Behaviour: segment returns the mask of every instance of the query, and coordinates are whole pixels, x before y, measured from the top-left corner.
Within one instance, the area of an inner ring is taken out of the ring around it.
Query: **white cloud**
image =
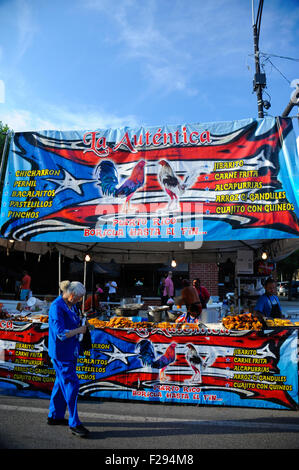
[[[118,0],[115,8],[111,9],[111,4],[106,0],[90,0],[83,4],[86,7],[106,15],[113,21],[113,26],[109,40],[112,44],[118,44],[122,59],[130,61],[139,61],[143,75],[150,84],[151,88],[160,88],[167,93],[174,91],[183,91],[190,95],[198,93],[190,84],[190,78],[192,74],[190,67],[192,56],[185,48],[178,45],[178,37],[182,31],[183,25],[173,35],[172,30],[173,18],[169,17],[169,24],[164,24],[159,19],[159,3],[154,0],[143,1],[129,0]]]
[[[103,128],[114,128],[126,126],[135,127],[138,125],[135,117],[131,115],[125,116],[120,116],[87,110],[83,112],[78,113],[51,105],[47,105],[47,115],[48,119],[43,118],[43,113],[36,114],[31,111],[23,109],[4,110],[1,114],[1,120],[16,132],[25,131],[50,130],[79,130]]]
[[[31,7],[27,0],[16,0],[16,10],[17,14],[16,19],[16,28],[18,35],[18,43],[16,53],[16,59],[18,60],[22,58],[32,44],[35,34],[38,30],[37,26],[34,21]]]
[[[210,74],[214,77],[235,76],[247,74],[245,61],[248,55],[253,49],[251,38],[252,31],[251,20],[251,8],[248,3],[230,0],[228,9],[226,0],[220,0],[208,2],[188,1],[189,2],[164,0],[162,7],[160,0],[114,0],[112,9],[110,0],[85,0],[82,6],[91,9],[97,14],[104,16],[111,22],[110,32],[105,36],[113,45],[117,44],[121,59],[139,64],[142,75],[147,81],[149,87],[165,94],[175,91],[179,91],[189,96],[197,95],[204,90],[201,80],[206,80]]]

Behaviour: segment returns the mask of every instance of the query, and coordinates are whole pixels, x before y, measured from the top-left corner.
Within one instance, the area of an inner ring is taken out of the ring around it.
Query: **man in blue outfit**
[[[276,282],[272,278],[267,278],[265,285],[265,294],[261,295],[256,304],[255,309],[256,313],[261,314],[262,316],[274,318],[282,318],[282,313],[280,303],[278,298],[276,294],[277,294]]]
[[[77,359],[79,355],[79,335],[86,332],[86,325],[80,327],[80,321],[79,312],[76,304],[81,301],[85,291],[84,285],[79,282],[68,282],[61,295],[54,300],[50,307],[49,314],[49,338],[48,353],[51,358],[56,374],[56,379],[52,391],[49,408],[48,423],[50,425],[68,424],[72,433],[77,436],[82,437],[86,437],[89,431],[82,425],[79,419],[77,409],[77,403],[79,388],[79,381],[76,371]],[[66,407],[68,407],[69,415],[68,421],[64,418]]]

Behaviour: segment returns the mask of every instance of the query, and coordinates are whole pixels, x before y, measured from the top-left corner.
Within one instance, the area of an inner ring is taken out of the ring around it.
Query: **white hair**
[[[59,285],[60,289],[62,292],[66,292],[70,284],[70,281],[68,280],[63,280],[65,281],[61,281]]]
[[[67,281],[62,281],[60,284],[60,289],[64,292],[62,293],[72,294],[79,297],[84,296],[86,292],[85,286],[82,283],[78,281],[71,281],[73,282]]]

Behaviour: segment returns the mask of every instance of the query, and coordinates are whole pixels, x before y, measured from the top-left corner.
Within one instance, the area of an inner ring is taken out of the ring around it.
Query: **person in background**
[[[265,283],[264,287],[266,292],[260,296],[255,306],[255,313],[266,317],[277,318],[281,318],[282,314],[280,302],[277,296],[277,288],[276,283],[273,278],[268,278]]]
[[[85,313],[89,313],[93,311],[97,311],[101,308],[100,298],[102,291],[103,293],[102,288],[100,293],[98,289],[92,294],[94,295],[91,294],[88,296],[87,297],[84,304],[84,311]]]
[[[189,307],[188,311],[180,316],[176,319],[176,323],[199,323],[200,319],[200,315],[202,311],[202,309],[201,304],[195,303],[197,304],[191,304]]]
[[[108,293],[109,301],[111,302],[115,302],[116,300],[117,283],[114,281],[109,281],[106,285],[106,286],[108,289]]]
[[[170,271],[169,270],[168,275],[165,280],[163,292],[163,305],[166,305],[169,299],[173,297],[174,293],[174,285],[172,279],[172,272]]]
[[[158,294],[160,297],[161,301],[161,305],[164,305],[163,300],[164,302],[164,295],[163,295],[165,283],[165,277],[162,277],[159,284],[158,290]]]
[[[182,282],[183,288],[181,292],[181,296],[179,302],[180,307],[182,305],[180,304],[185,304],[187,308],[187,312],[192,303],[193,304],[201,304],[200,299],[196,289],[194,289],[191,285],[189,280],[185,279]]]
[[[15,279],[15,298],[16,300],[20,300],[20,296],[21,284],[21,280],[17,279],[16,281]]]
[[[23,271],[23,276],[21,280],[20,293],[20,299],[21,301],[28,300],[28,299],[30,296],[31,290],[30,292],[31,281],[31,277],[28,273],[27,271]]]
[[[203,286],[201,286],[201,283],[199,278],[198,278],[193,281],[193,286],[196,291],[197,291],[202,307],[203,308],[207,308],[207,304],[210,298],[210,294],[207,289]]]
[[[102,289],[100,284],[98,282],[96,285],[96,293],[98,294],[99,298],[99,300],[104,300],[104,290]]]
[[[52,390],[49,407],[48,422],[49,425],[64,425],[68,424],[71,431],[74,435],[81,437],[86,437],[89,432],[82,424],[78,416],[77,403],[79,388],[79,381],[76,371],[77,360],[79,353],[79,335],[85,333],[87,329],[86,325],[80,327],[80,318],[78,309],[76,303],[81,302],[85,293],[85,289],[84,285],[76,281],[71,282],[67,281],[63,281],[63,285],[59,284],[63,293],[55,299],[52,303],[49,310],[49,325],[48,354],[52,361],[56,374],[56,379]],[[69,415],[68,421],[64,418],[66,407],[68,407]]]

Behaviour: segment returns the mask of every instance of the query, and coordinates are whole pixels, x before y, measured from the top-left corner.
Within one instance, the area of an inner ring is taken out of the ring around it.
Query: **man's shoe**
[[[50,425],[68,425],[68,420],[64,418],[59,419],[51,418],[53,417],[48,417],[47,420],[47,424]]]
[[[79,437],[86,437],[89,433],[89,431],[81,424],[75,427],[70,427],[71,433]]]

